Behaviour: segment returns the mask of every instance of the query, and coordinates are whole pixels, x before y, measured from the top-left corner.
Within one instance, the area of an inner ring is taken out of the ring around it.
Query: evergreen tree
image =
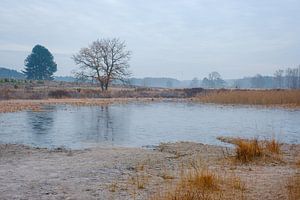
[[[57,71],[57,65],[54,61],[54,57],[53,56],[48,49],[40,45],[36,45],[32,50],[32,52],[25,60],[25,69],[23,72],[27,77],[27,79],[36,80],[53,80],[53,73]]]

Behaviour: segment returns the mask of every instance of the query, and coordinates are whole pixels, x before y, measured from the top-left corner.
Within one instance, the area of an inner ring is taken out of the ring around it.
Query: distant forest
[[[265,76],[258,74],[253,77],[246,77],[239,79],[227,79],[223,80],[220,74],[216,72],[212,72],[206,77],[201,80],[195,77],[191,80],[179,80],[172,78],[154,78],[150,77],[142,78],[130,78],[126,83],[133,86],[146,87],[174,88],[194,88],[198,87],[207,88],[238,88],[242,89],[259,88],[269,89],[278,88],[289,88],[293,89],[300,88],[300,66],[297,68],[288,68],[284,70],[277,70],[273,76]],[[0,79],[24,79],[26,78],[24,74],[15,70],[10,69],[2,67],[0,67]],[[54,76],[54,81],[73,82],[78,82],[82,81],[75,78],[71,76]],[[118,82],[113,83],[116,84],[123,84]]]
[[[10,69],[6,68],[0,67],[0,78],[5,79],[3,78],[14,79],[25,79],[25,75],[22,73],[15,70]]]

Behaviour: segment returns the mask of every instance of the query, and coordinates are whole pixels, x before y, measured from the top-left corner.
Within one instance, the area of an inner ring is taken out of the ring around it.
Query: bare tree
[[[128,71],[131,52],[126,49],[125,41],[121,41],[116,38],[111,39],[104,39],[98,40],[93,42],[89,47],[83,48],[76,54],[72,57],[76,64],[80,66],[80,71],[76,73],[77,78],[78,77],[97,80],[100,84],[102,90],[107,90],[111,82],[115,80],[124,81],[130,76],[130,72]]]
[[[208,76],[208,79],[210,83],[210,87],[216,88],[219,87],[223,87],[225,83],[225,82],[221,77],[221,75],[217,72],[213,71],[215,72],[211,72]]]
[[[298,69],[296,68],[287,68],[286,71],[286,78],[285,76],[286,80],[287,86],[289,88],[296,89],[298,85]]]
[[[275,76],[275,80],[276,86],[277,88],[281,88],[283,87],[284,75],[284,70],[283,70],[280,69],[276,71],[274,75]]]

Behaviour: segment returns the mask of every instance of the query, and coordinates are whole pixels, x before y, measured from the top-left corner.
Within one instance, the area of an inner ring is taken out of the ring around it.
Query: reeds
[[[248,141],[242,140],[238,140],[235,145],[236,145],[235,152],[236,150],[236,159],[243,162],[247,162],[252,161],[256,158],[261,157],[263,154],[263,149],[261,145],[259,143],[257,139],[253,139],[255,140]]]
[[[229,104],[237,104],[258,105],[268,105],[266,106],[279,105],[293,107],[300,107],[300,90],[216,90],[207,93],[199,96],[194,100],[206,103]]]
[[[272,153],[276,154],[280,154],[281,152],[280,146],[281,146],[279,142],[273,138],[274,139],[268,140],[266,140],[265,143],[266,150],[267,150]]]
[[[236,154],[235,156],[236,160],[241,161],[239,162],[245,163],[253,161],[260,158],[267,157],[272,157],[272,156],[277,159],[278,159],[278,157],[281,152],[281,144],[275,139],[260,141],[259,142],[257,138],[255,138],[251,140],[235,139],[233,143],[235,146],[235,150]]]

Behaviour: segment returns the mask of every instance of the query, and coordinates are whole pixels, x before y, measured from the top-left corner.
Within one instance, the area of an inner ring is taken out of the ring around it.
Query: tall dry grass
[[[196,101],[207,103],[228,104],[236,104],[259,105],[267,105],[271,106],[274,105],[278,105],[296,107],[300,106],[300,90],[215,90],[217,91],[212,91],[205,94],[206,95],[201,95],[196,98],[195,97]]]
[[[256,138],[248,140],[244,139],[237,138],[229,139],[219,138],[220,140],[226,142],[231,143],[236,146],[235,147],[235,157],[236,161],[238,161],[242,163],[246,163],[258,160],[265,159],[280,161],[282,159],[280,158],[281,152],[281,146],[280,142],[273,138],[274,139],[268,140],[264,140],[260,141]]]
[[[158,191],[158,192],[149,198],[152,200],[210,200],[233,199],[243,199],[243,193],[245,189],[243,182],[237,177],[232,178],[219,176],[218,174],[211,170],[204,169],[198,168],[193,168],[184,173],[181,174],[178,182],[173,186],[166,188],[162,191]]]
[[[176,185],[174,188],[169,188],[163,192],[159,193],[149,199],[156,200],[193,200],[197,199],[201,200],[212,199],[212,195],[213,193],[218,191],[219,185],[219,181],[217,177],[213,172],[207,171],[203,172],[205,171],[198,172],[194,171],[180,178],[180,180]]]
[[[236,150],[236,159],[243,162],[247,162],[252,161],[256,158],[258,158],[262,156],[263,154],[263,148],[259,143],[257,139],[253,139],[255,140],[248,141],[242,140],[238,140],[235,145],[236,145],[235,152]]]
[[[267,150],[272,153],[276,154],[280,154],[281,152],[281,145],[277,140],[273,138],[274,139],[268,140],[265,141],[265,146],[266,150]]]

